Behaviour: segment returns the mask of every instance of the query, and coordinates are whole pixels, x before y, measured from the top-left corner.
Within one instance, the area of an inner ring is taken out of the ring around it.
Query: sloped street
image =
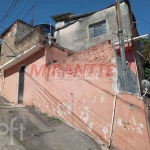
[[[85,134],[70,127],[60,120],[55,118],[52,118],[32,108],[21,106],[23,105],[16,105],[16,106],[10,103],[3,98],[1,96],[0,101],[0,149],[3,150],[103,150],[107,148],[102,147],[95,142],[95,141]],[[13,134],[13,140],[11,136],[9,135]],[[11,129],[11,127],[12,123],[13,125]],[[25,128],[25,131],[22,129]],[[23,137],[23,140],[20,139]],[[9,131],[8,133],[6,132]]]

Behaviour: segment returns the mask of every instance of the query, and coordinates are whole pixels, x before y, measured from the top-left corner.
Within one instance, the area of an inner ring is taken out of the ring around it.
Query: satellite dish
[[[150,82],[147,80],[142,80],[141,83],[142,88],[149,90],[150,90]]]
[[[150,92],[150,82],[147,80],[142,80],[141,83],[141,87],[145,89],[145,93],[144,94],[141,98],[143,99],[143,98],[148,92],[149,90]]]

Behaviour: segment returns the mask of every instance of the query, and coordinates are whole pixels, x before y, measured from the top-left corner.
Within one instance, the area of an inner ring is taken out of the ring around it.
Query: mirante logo
[[[78,64],[69,64],[65,65],[59,64],[54,64],[47,66],[44,64],[40,65],[42,66],[37,66],[36,64],[32,64],[30,74],[31,77],[35,76],[37,77],[41,76],[44,77],[44,75],[47,79],[58,80],[75,80],[86,79],[88,80],[97,79],[100,77],[109,78],[113,76],[113,70],[114,64],[110,63],[108,64],[86,64],[82,65]]]

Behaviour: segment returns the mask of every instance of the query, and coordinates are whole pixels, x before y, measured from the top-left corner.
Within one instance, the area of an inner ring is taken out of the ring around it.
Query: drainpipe
[[[112,137],[113,129],[115,117],[116,105],[117,94],[115,93],[114,99],[113,110],[112,116],[111,127],[110,132],[109,145],[108,144],[109,148],[111,147]]]

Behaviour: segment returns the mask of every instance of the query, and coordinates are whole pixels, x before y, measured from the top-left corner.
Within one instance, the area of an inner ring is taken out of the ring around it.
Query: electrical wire
[[[25,4],[25,6],[21,11],[21,12],[13,14],[10,15],[5,17],[6,18],[10,17],[8,18],[10,18],[17,15],[19,16],[21,14],[30,10],[31,9],[29,9],[22,11],[26,6]],[[45,1],[41,3],[40,3],[33,8],[35,8],[42,5],[50,0],[47,0]],[[29,0],[27,3],[29,3],[31,1]],[[14,20],[15,20],[15,19],[14,18]]]
[[[0,24],[4,19],[4,18],[10,14],[15,7],[19,0],[14,0],[16,1],[12,1],[12,2],[4,15],[0,21]]]
[[[19,2],[18,5],[14,11],[12,15],[13,15],[20,6],[22,4],[22,0],[20,0],[20,4]],[[10,16],[2,25],[6,24],[11,18]]]
[[[15,53],[8,44],[3,40],[2,41],[6,46],[14,55],[15,57],[16,55]]]
[[[15,21],[14,20],[16,20],[20,14],[24,13],[22,12],[27,12],[23,19],[24,19],[29,15],[30,11],[34,9],[34,8],[39,6],[49,1],[50,0],[47,0],[43,2],[40,3],[40,0],[36,1],[32,6],[30,9],[24,10],[30,2],[30,0],[29,1],[28,0],[26,4],[21,11],[19,13],[15,14],[14,13],[10,15],[5,15],[5,17],[3,17],[3,20],[7,18],[8,16],[10,20],[11,17],[12,19],[12,16],[18,15],[14,18],[16,19],[13,19],[12,23],[11,24]],[[5,31],[5,28],[0,25],[0,27],[4,29]],[[2,24],[7,24],[5,23],[9,20],[5,21],[6,22]]]
[[[92,0],[87,3],[74,10],[71,12],[74,12],[84,7],[94,1],[95,0]]]
[[[32,10],[38,5],[41,0],[36,0],[38,1],[34,3],[34,4],[25,15],[22,19],[23,20],[27,17]]]
[[[18,15],[16,16],[14,20],[16,20],[18,17],[20,15],[30,2],[30,1],[31,0],[27,1],[26,5],[25,5]]]
[[[140,17],[136,15],[134,15],[142,21],[149,25],[150,25],[150,23],[146,21],[145,20],[140,18]]]

